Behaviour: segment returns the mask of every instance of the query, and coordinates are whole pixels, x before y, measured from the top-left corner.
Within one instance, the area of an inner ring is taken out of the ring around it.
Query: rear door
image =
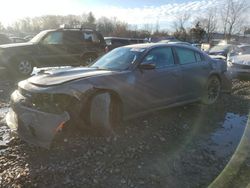
[[[81,38],[81,32],[79,31],[69,30],[71,31],[64,31],[64,35],[63,42],[65,47],[67,51],[65,58],[65,62],[66,60],[68,64],[71,65],[79,64],[81,54],[83,49],[82,49],[84,44]]]
[[[201,97],[202,93],[208,77],[211,70],[211,66],[210,65],[205,59],[202,54],[194,50],[188,48],[182,47],[175,47],[175,51],[179,62],[182,73],[182,78],[183,86],[182,91],[185,96],[184,100],[189,100],[196,99],[200,97]]]

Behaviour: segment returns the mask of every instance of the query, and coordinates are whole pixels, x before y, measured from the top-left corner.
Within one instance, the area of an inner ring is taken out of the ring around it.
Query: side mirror
[[[147,63],[143,64],[143,63],[139,65],[139,68],[145,70],[151,70],[156,68],[156,65],[153,63]]]

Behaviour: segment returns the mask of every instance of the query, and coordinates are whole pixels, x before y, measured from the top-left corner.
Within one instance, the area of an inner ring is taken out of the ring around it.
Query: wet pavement
[[[92,132],[81,133],[73,126],[68,127],[55,139],[50,150],[46,150],[28,145],[16,137],[10,143],[9,130],[3,120],[8,109],[8,94],[2,99],[0,114],[0,145],[0,185],[4,187],[13,187],[17,186],[26,187],[115,187],[141,187],[145,188],[160,187],[206,187],[219,175],[233,155],[240,141],[247,124],[250,104],[250,82],[235,82],[232,95],[223,95],[217,104],[209,106],[194,104],[161,111],[124,123],[117,135],[110,137],[99,136]]]
[[[215,156],[216,155],[220,157],[223,157],[225,154],[228,155],[232,152],[232,148],[236,148],[239,143],[245,129],[247,122],[248,118],[246,114],[242,116],[238,114],[231,113],[227,113],[225,117],[225,118],[224,122],[221,122],[222,126],[215,131],[215,132],[211,134],[211,138],[213,142],[213,144],[209,146],[211,150],[215,152]]]

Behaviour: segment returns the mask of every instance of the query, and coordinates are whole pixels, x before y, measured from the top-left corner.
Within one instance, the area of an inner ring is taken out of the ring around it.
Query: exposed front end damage
[[[11,109],[7,115],[6,120],[8,125],[12,130],[17,132],[20,138],[29,143],[39,146],[49,148],[51,142],[58,131],[66,122],[70,120],[70,114],[66,111],[51,108],[47,108],[55,111],[46,112],[44,107],[40,109],[32,100],[20,94],[21,93],[17,90],[11,95]],[[57,104],[50,104],[51,107]]]

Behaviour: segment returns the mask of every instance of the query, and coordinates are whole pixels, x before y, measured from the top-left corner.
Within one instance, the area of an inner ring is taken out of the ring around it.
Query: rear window
[[[176,48],[176,51],[179,59],[179,63],[182,64],[186,64],[195,63],[196,61],[196,59],[195,52],[192,50],[184,48]]]
[[[100,43],[101,42],[97,35],[94,33],[90,31],[84,31],[82,34],[82,40],[84,40],[86,42],[96,43]]]
[[[64,42],[67,43],[80,43],[81,41],[81,36],[79,31],[68,31],[64,32]]]

